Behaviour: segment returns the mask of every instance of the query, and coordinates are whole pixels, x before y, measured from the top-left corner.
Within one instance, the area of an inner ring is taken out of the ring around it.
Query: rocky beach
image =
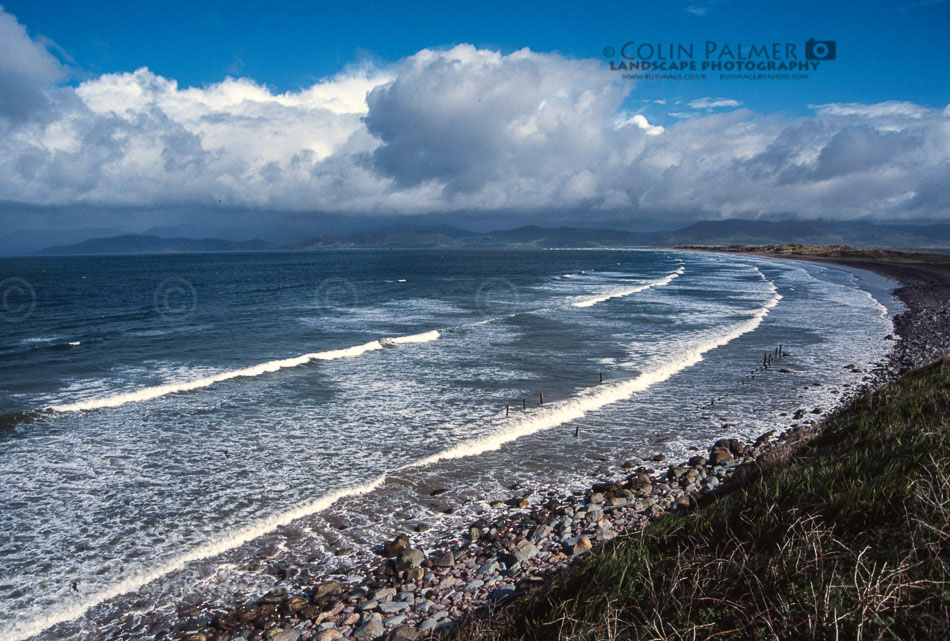
[[[729,437],[729,425],[723,425],[724,437],[684,461],[665,461],[663,455],[643,452],[643,458],[618,461],[584,493],[531,492],[517,485],[510,486],[510,499],[494,504],[491,514],[472,522],[465,530],[447,534],[435,545],[415,546],[413,530],[388,541],[379,541],[375,563],[339,567],[335,574],[305,586],[286,579],[253,601],[223,605],[196,600],[178,606],[179,622],[171,629],[160,632],[155,638],[191,641],[330,641],[334,639],[417,639],[435,635],[483,616],[532,590],[597,546],[668,513],[692,509],[775,466],[821,430],[821,421],[834,409],[803,407],[776,417],[776,428],[749,442]],[[902,373],[950,353],[950,282],[945,268],[841,261],[895,279],[902,285],[895,293],[908,309],[894,319],[894,346],[887,359],[864,374],[862,386],[841,396],[839,408],[861,394],[886,384]],[[780,372],[782,359],[789,356],[778,349],[761,366]]]

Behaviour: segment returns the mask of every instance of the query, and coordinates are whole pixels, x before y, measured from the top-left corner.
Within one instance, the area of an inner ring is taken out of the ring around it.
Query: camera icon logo
[[[836,60],[836,42],[831,40],[823,41],[818,41],[812,38],[805,43],[805,58],[808,60]]]

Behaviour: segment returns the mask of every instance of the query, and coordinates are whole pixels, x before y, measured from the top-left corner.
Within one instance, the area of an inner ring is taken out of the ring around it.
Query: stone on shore
[[[264,594],[260,599],[261,603],[276,605],[281,604],[286,600],[288,592],[287,588],[283,587],[276,588]]]
[[[574,556],[578,556],[587,552],[592,548],[592,543],[587,536],[580,536],[577,540],[572,547],[572,553]]]
[[[423,638],[426,632],[410,626],[402,626],[394,629],[390,634],[387,641],[416,641]]]
[[[386,599],[388,597],[394,597],[397,593],[396,589],[391,587],[385,587],[387,588],[382,588],[375,591],[372,596],[372,599],[379,601]]]
[[[491,592],[491,599],[499,603],[506,603],[514,597],[515,593],[515,588],[512,586],[502,586]]]
[[[598,525],[595,530],[595,538],[600,541],[609,541],[616,537],[618,534],[613,528],[609,521],[605,521],[603,525]]]
[[[455,565],[455,558],[454,554],[452,550],[448,550],[435,558],[434,563],[435,567],[446,568],[451,567]]]
[[[714,466],[720,465],[724,465],[734,462],[734,455],[727,449],[719,447],[714,447],[712,451],[710,452],[709,463]]]
[[[633,489],[638,490],[653,487],[653,480],[651,476],[645,473],[640,473],[633,478],[630,483]]]
[[[525,539],[522,539],[517,542],[512,550],[512,555],[516,558],[518,562],[523,562],[539,554],[540,550],[532,543]]]
[[[386,632],[381,618],[377,613],[369,616],[364,624],[354,632],[353,637],[359,641],[371,641],[381,636]]]
[[[377,609],[384,614],[395,614],[409,609],[409,604],[405,602],[395,601],[382,603],[377,604]]]
[[[392,541],[384,545],[383,550],[383,556],[390,558],[398,557],[401,554],[410,548],[410,543],[408,537],[405,535],[399,535]]]
[[[499,562],[494,558],[489,558],[480,567],[477,573],[481,577],[489,576],[496,573],[500,568]]]
[[[402,553],[398,558],[397,569],[419,568],[425,559],[425,555],[420,549],[409,549]]]
[[[282,606],[287,613],[292,614],[304,609],[309,605],[309,600],[302,596],[295,596],[287,599]]]

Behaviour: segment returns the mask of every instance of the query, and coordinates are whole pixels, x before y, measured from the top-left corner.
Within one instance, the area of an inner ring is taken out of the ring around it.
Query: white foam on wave
[[[182,569],[189,563],[220,554],[240,546],[298,519],[324,510],[342,498],[367,493],[381,486],[387,477],[383,474],[370,482],[337,490],[326,494],[310,502],[270,518],[262,519],[232,533],[226,537],[195,548],[156,567],[136,574],[86,597],[82,601],[69,604],[57,609],[48,610],[48,614],[28,621],[14,624],[0,631],[0,638],[9,641],[22,641],[58,624],[79,618],[90,609],[108,600],[133,591],[168,574]]]
[[[633,379],[595,387],[575,398],[540,409],[510,428],[482,438],[470,440],[384,473],[366,483],[336,490],[286,512],[262,519],[217,540],[195,548],[150,570],[139,573],[86,597],[82,601],[51,610],[44,616],[11,625],[0,634],[0,638],[22,641],[55,625],[79,618],[91,608],[113,598],[133,591],[168,574],[185,568],[189,563],[221,554],[247,543],[293,521],[325,510],[341,499],[370,492],[380,487],[391,473],[413,468],[423,467],[439,461],[473,456],[496,449],[509,442],[581,418],[588,413],[622,400],[668,379],[677,373],[702,361],[704,354],[756,329],[782,298],[774,284],[757,269],[753,267],[769,285],[771,297],[763,306],[753,311],[749,318],[736,324],[717,336],[687,348],[665,363]],[[266,366],[275,368],[262,371],[272,371],[289,365],[274,367],[274,363],[304,363],[318,355],[305,355],[203,379],[208,380],[227,375],[231,378],[247,374],[237,374]],[[383,347],[379,340],[345,349],[319,353],[322,358],[345,353],[352,355]],[[404,343],[415,343],[438,339],[438,330],[389,340]]]
[[[164,384],[109,396],[80,401],[49,406],[47,409],[58,412],[66,412],[115,407],[129,403],[146,401],[170,394],[194,390],[210,386],[223,381],[244,377],[252,377],[321,360],[325,361],[355,357],[370,351],[381,350],[387,344],[423,343],[438,339],[440,335],[437,329],[426,333],[375,340],[362,344],[339,349],[305,354],[289,358],[270,361],[249,367],[225,372],[188,381]]]
[[[390,342],[396,344],[423,343],[437,340],[440,336],[439,330],[433,330],[428,332],[418,334],[403,336],[387,339]]]
[[[608,300],[627,296],[655,287],[661,287],[667,285],[685,272],[685,265],[681,263],[678,269],[661,278],[637,286],[626,288],[618,288],[597,296],[592,297],[573,303],[574,307],[586,308]]]
[[[478,439],[468,441],[409,464],[405,468],[425,466],[439,461],[467,457],[498,449],[503,445],[518,439],[580,418],[607,405],[630,398],[633,394],[643,391],[656,384],[667,380],[677,373],[702,361],[704,354],[729,343],[739,337],[756,329],[782,298],[772,281],[768,281],[771,291],[771,299],[752,313],[751,317],[731,327],[728,331],[686,349],[670,360],[632,379],[606,385],[600,385],[579,397],[536,410],[531,417],[523,419],[509,429]]]
[[[44,344],[51,343],[62,339],[58,336],[52,336],[50,337],[33,337],[22,339],[20,342],[21,345],[25,345]]]

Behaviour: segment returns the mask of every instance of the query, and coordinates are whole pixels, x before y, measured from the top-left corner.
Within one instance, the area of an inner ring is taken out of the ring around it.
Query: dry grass
[[[464,627],[456,636],[463,641],[514,639],[772,640],[777,639],[950,639],[950,364],[939,363],[905,376],[902,380],[829,419],[821,435],[799,451],[785,467],[761,475],[732,494],[688,516],[663,518],[642,532],[618,538],[548,586],[507,609]]]

